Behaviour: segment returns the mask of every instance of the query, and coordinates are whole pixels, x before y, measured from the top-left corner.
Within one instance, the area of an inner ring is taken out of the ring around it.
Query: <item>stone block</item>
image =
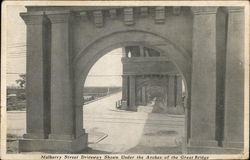
[[[75,139],[70,140],[66,140],[48,139],[23,139],[19,141],[19,152],[34,152],[59,153],[76,153],[82,151],[86,148],[87,148],[88,135],[86,133],[81,136]]]

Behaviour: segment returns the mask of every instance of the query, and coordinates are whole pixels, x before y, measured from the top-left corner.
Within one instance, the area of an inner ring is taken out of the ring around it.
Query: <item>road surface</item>
[[[83,108],[83,113],[84,121],[83,125],[86,131],[89,135],[89,149],[83,153],[136,153],[140,154],[145,153],[151,154],[176,153],[181,153],[181,139],[184,134],[184,117],[157,113],[150,113],[146,110],[140,109],[140,112],[136,112],[119,110],[115,109],[115,102],[121,98],[121,94],[120,92],[86,105]],[[8,128],[7,130],[8,134],[14,134],[20,136],[25,133],[26,123],[25,117],[27,113],[23,112],[8,112],[7,119]]]

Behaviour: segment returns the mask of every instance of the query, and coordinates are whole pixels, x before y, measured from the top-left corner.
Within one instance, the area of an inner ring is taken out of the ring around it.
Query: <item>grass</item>
[[[12,154],[18,153],[18,149],[19,151],[18,146],[19,142],[18,140],[22,137],[12,134],[7,134],[7,153]]]
[[[16,100],[16,102],[13,102],[13,100],[8,100],[7,103],[7,111],[20,110],[18,111],[22,110],[20,111],[26,110],[26,100]]]

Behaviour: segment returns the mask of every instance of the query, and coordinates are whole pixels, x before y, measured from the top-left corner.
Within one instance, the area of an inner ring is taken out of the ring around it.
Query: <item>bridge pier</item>
[[[244,68],[244,25],[244,9],[241,7],[228,7],[228,25],[227,48],[227,60],[226,71],[226,77],[225,84],[226,82],[225,93],[225,123],[224,121],[225,126],[223,146],[233,148],[242,148],[244,145],[244,133],[242,132],[244,129],[244,113]]]
[[[216,121],[215,123],[216,101],[216,38],[216,15],[217,7],[191,7],[194,15],[193,26],[193,58],[192,62],[193,66],[192,68],[191,101],[191,138],[189,142],[190,147],[214,147],[218,146],[217,142],[215,139],[215,129]]]
[[[134,75],[130,75],[129,78],[129,101],[128,110],[136,111],[137,110],[136,105],[136,76]]]
[[[48,114],[50,110],[50,102],[48,98],[49,92],[45,89],[50,86],[45,80],[49,78],[46,66],[47,64],[47,60],[46,58],[48,54],[44,48],[48,47],[44,40],[48,38],[48,33],[45,33],[46,29],[48,25],[48,20],[42,14],[32,15],[23,14],[21,15],[25,22],[27,27],[27,43],[30,45],[27,45],[27,58],[26,91],[27,103],[26,101],[27,107],[27,118],[26,116],[27,124],[27,131],[24,137],[31,139],[40,139],[47,138],[50,131],[49,122],[50,122],[50,118]]]
[[[182,92],[183,92],[182,89],[183,91],[183,86],[182,82],[183,80],[181,76],[182,75],[176,75],[176,85],[175,83],[176,90],[176,94],[175,92],[176,98],[175,96],[176,102],[176,106],[180,106],[183,105]],[[186,90],[185,91],[186,93]]]
[[[28,36],[27,43],[29,44],[27,49],[28,51],[27,60],[28,58],[28,64],[32,63],[32,65],[28,66],[27,75],[28,81],[33,80],[32,82],[28,83],[28,96],[33,97],[29,94],[39,93],[34,98],[28,99],[32,101],[28,103],[27,116],[28,127],[27,128],[27,134],[23,137],[26,139],[20,140],[19,144],[20,152],[31,151],[60,152],[65,152],[69,153],[81,151],[87,147],[87,135],[81,127],[76,127],[75,111],[73,99],[73,82],[74,78],[72,73],[70,61],[71,61],[71,35],[70,31],[71,27],[71,20],[70,14],[66,12],[60,13],[47,13],[48,18],[44,15],[22,15],[23,18],[28,25]],[[46,23],[49,18],[50,23]],[[48,33],[50,28],[52,33]],[[37,99],[41,97],[41,102]],[[40,76],[36,77],[38,73]]]
[[[176,98],[175,91],[175,84],[176,86],[175,79],[176,81],[175,76],[176,75],[168,75],[168,80],[167,95],[167,107],[175,107],[175,96]]]

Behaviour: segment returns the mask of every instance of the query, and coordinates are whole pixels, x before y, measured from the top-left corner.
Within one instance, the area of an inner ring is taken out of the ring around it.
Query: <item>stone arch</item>
[[[179,16],[181,10],[173,6],[173,11],[176,18],[189,24],[187,29],[185,25],[180,31],[174,26],[183,26],[176,21],[170,22],[171,16],[166,19],[166,10],[164,6],[156,7],[151,15],[143,18],[130,16],[139,13],[134,12],[133,8],[122,7],[121,16],[116,16],[116,8],[112,9],[112,19],[102,12],[112,8],[91,8],[91,16],[86,16],[86,10],[72,7],[39,7],[29,6],[26,13],[20,13],[27,26],[27,85],[27,126],[27,131],[19,145],[19,151],[69,151],[75,152],[85,148],[87,144],[87,135],[82,129],[82,107],[81,98],[83,83],[92,65],[105,54],[113,49],[131,44],[137,44],[144,45],[165,54],[166,59],[170,59],[175,65],[182,76],[187,92],[186,104],[188,108],[187,134],[189,141],[189,153],[218,153],[217,148],[211,150],[211,148],[218,147],[226,153],[227,149],[237,148],[237,154],[242,151],[244,143],[244,82],[244,42],[244,7],[240,6],[234,7],[224,7],[228,11],[223,15],[225,24],[219,26],[216,22],[222,22],[217,14],[217,7],[207,7],[203,6],[187,7],[193,14],[187,18]],[[221,101],[225,107],[223,125],[224,129],[221,135],[223,139],[216,139],[216,112],[218,93],[219,81],[223,82],[221,92],[224,97]],[[220,72],[221,67],[216,64],[222,61],[219,57],[220,50],[224,50],[226,55],[225,60],[225,70]],[[192,54],[187,53],[179,44],[185,45]],[[178,35],[186,38],[180,41],[173,38]],[[218,36],[220,32],[219,28],[223,28],[223,36]],[[79,24],[72,22],[76,18]],[[144,14],[145,8],[139,11]],[[187,37],[181,33],[189,33]],[[81,52],[75,51],[83,47]],[[166,29],[172,24],[171,30]],[[191,74],[192,76],[192,88],[191,85]],[[217,47],[222,45],[222,49]],[[221,14],[220,8],[218,14]],[[219,140],[221,144],[217,145]]]
[[[82,50],[74,59],[73,63],[74,79],[75,91],[74,89],[75,119],[75,132],[76,136],[81,134],[81,130],[79,130],[83,125],[83,118],[81,108],[83,104],[81,100],[82,98],[83,85],[90,70],[93,65],[103,56],[114,49],[130,45],[141,45],[146,46],[155,50],[161,53],[161,55],[165,55],[166,60],[171,60],[176,67],[178,71],[181,75],[184,82],[185,87],[187,90],[187,92],[184,103],[186,108],[188,108],[190,99],[189,95],[191,90],[191,58],[187,52],[180,47],[178,47],[172,43],[166,38],[158,35],[157,34],[144,31],[128,30],[130,31],[125,31],[113,33],[104,37],[101,37],[93,43],[87,47]],[[185,135],[191,131],[187,126]],[[186,121],[189,121],[189,116],[186,116]]]
[[[186,88],[190,88],[191,74],[191,58],[188,53],[187,53],[180,47],[178,47],[172,43],[166,38],[153,33],[143,31],[133,30],[117,32],[104,37],[102,37],[97,40],[89,46],[85,48],[75,57],[73,65],[74,65],[74,70],[76,89],[75,93],[76,97],[76,105],[82,105],[78,103],[80,97],[77,95],[81,95],[81,89],[89,71],[96,61],[106,54],[112,50],[123,46],[139,44],[149,47],[156,50],[160,52],[164,55],[166,55],[166,60],[170,60],[174,63],[176,67],[183,77]]]

